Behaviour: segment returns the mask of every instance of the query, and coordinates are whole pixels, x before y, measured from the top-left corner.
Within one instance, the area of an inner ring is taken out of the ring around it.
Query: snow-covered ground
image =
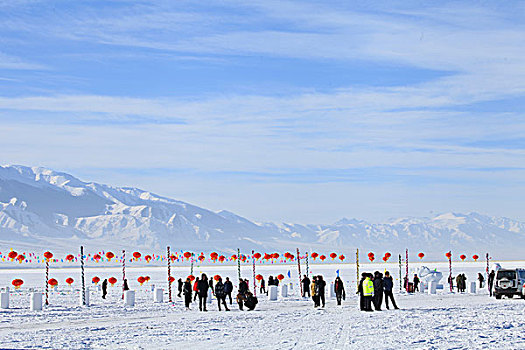
[[[120,280],[115,287],[110,287],[108,299],[102,300],[96,288],[91,288],[91,307],[79,307],[79,269],[51,269],[50,276],[59,280],[59,289],[50,293],[50,306],[41,311],[29,311],[29,288],[43,289],[44,269],[0,269],[0,286],[6,286],[15,278],[22,278],[25,282],[23,290],[10,292],[11,309],[0,311],[0,348],[189,348],[195,347],[284,349],[291,348],[329,348],[334,349],[371,347],[375,349],[432,348],[488,348],[525,349],[525,301],[521,299],[496,300],[488,297],[486,289],[478,290],[476,294],[448,293],[447,285],[435,295],[418,293],[410,295],[399,293],[397,280],[395,297],[401,309],[369,313],[359,312],[355,291],[356,267],[349,264],[320,265],[310,265],[310,272],[323,275],[328,281],[332,281],[338,269],[346,285],[347,297],[342,306],[337,306],[335,300],[328,298],[325,309],[313,309],[313,303],[298,296],[297,265],[257,266],[257,272],[265,276],[292,273],[283,282],[294,284],[291,296],[271,302],[260,296],[256,311],[241,312],[233,304],[231,312],[218,312],[215,298],[207,313],[198,312],[198,306],[193,302],[191,311],[185,311],[182,299],[173,292],[175,303],[153,304],[152,284],[166,288],[166,268],[156,267],[128,268],[127,273],[131,288],[137,292],[135,307],[125,307],[121,299],[121,270],[116,268],[87,268],[86,279],[91,287],[91,278],[96,275],[102,278],[115,277]],[[210,276],[217,274],[237,280],[236,266],[207,266],[194,268],[195,274],[205,272]],[[454,274],[465,273],[469,281],[475,281],[478,272],[484,272],[485,263],[459,263],[454,266]],[[366,264],[361,266],[361,271],[390,270],[397,279],[400,268],[394,264]],[[448,266],[443,263],[422,263],[432,269],[436,268],[448,277]],[[176,279],[188,275],[189,267],[176,267],[171,270]],[[242,277],[253,279],[251,266],[242,266]],[[152,280],[141,287],[136,281],[137,277],[149,275]],[[502,262],[503,267],[525,267],[525,262]],[[64,281],[68,277],[75,278],[73,288],[68,287]],[[419,263],[410,265],[418,268]]]

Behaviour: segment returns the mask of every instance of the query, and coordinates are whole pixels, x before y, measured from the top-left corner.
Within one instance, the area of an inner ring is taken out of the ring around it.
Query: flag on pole
[[[288,273],[288,277],[291,278],[291,272],[289,269]]]
[[[340,272],[339,268],[336,272],[337,273],[337,277],[339,277],[339,270]]]

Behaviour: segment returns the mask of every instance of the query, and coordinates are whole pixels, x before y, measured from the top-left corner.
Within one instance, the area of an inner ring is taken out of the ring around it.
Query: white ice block
[[[162,303],[163,301],[164,289],[160,288],[155,288],[154,293],[154,302],[157,303]]]
[[[335,299],[336,298],[335,287],[334,283],[332,282],[330,286],[330,297],[331,299]]]
[[[30,294],[30,310],[34,311],[38,311],[42,310],[42,293],[34,292]]]
[[[472,294],[476,294],[476,283],[474,280],[473,282],[470,282],[469,286],[470,284],[469,292]]]
[[[1,293],[0,294],[0,308],[4,309],[8,309],[9,307],[9,292],[3,292]]]
[[[126,290],[124,294],[124,304],[127,306],[134,306],[135,304],[135,291],[130,290]]]
[[[419,287],[421,293],[425,293],[426,289],[426,287],[427,287],[425,283],[421,283]]]
[[[288,286],[286,284],[282,284],[281,289],[281,296],[283,297],[287,297],[288,295]]]
[[[274,285],[270,286],[269,285],[268,292],[268,300],[272,301],[276,301],[278,296],[278,287]]]
[[[207,303],[210,304],[212,303],[212,292],[211,287],[209,290],[208,288]]]
[[[436,294],[437,286],[437,282],[433,281],[430,281],[428,287],[429,287],[428,290],[428,294]]]

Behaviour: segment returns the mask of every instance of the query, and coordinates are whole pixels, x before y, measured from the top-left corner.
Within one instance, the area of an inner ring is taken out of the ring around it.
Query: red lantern
[[[105,255],[109,262],[110,260],[111,262],[112,257],[113,259],[115,255],[113,254],[115,253],[110,252],[107,252]]]
[[[218,262],[222,262],[221,263],[225,261],[225,256],[221,255],[222,256],[219,256],[218,260],[220,261]]]
[[[19,254],[16,259],[17,259],[20,264],[22,263],[25,258],[25,256],[21,254]]]
[[[112,277],[108,279],[108,281],[111,285],[112,287],[116,282],[117,284],[117,279],[114,277]]]
[[[74,259],[74,255],[70,254],[66,256],[66,261],[72,262]]]
[[[137,280],[142,287],[143,283],[147,280],[142,276],[141,276],[137,278]]]
[[[479,256],[475,254],[475,256],[474,254],[472,258],[475,260],[473,261],[477,261],[479,258]]]
[[[419,258],[421,259],[426,255],[422,252],[420,252],[418,255]]]
[[[220,275],[215,275],[214,278],[215,281],[219,281],[220,277],[221,279]]]
[[[218,253],[214,252],[210,254],[210,257],[212,261],[216,261],[218,258]]]
[[[73,285],[74,279],[70,277],[66,279],[66,283],[71,286],[72,283]]]
[[[231,257],[231,260],[235,261],[236,259],[237,261],[237,255],[233,254]]]
[[[54,287],[58,285],[58,281],[56,279],[52,278],[50,280],[49,278],[48,284],[52,287]]]
[[[373,255],[369,255],[369,259],[372,263],[375,259],[375,256],[372,254]]]
[[[318,258],[321,258],[319,259],[323,261],[327,258],[326,257],[325,255],[322,255]]]
[[[92,278],[92,282],[96,285],[100,282],[100,278],[96,276]]]
[[[460,258],[463,262],[466,258],[466,255],[462,254],[461,256],[460,254]]]
[[[269,260],[273,257],[269,254],[267,253],[265,253],[264,258],[264,259],[268,261]]]
[[[385,253],[385,257],[387,257],[387,259],[391,257],[391,253],[387,252]]]
[[[444,255],[449,259],[451,259],[452,255],[451,252],[448,252]]]
[[[189,279],[191,279],[189,280],[193,282],[195,280],[195,276],[191,275],[188,276]]]
[[[371,256],[374,256],[374,253],[373,252],[369,252],[368,255],[369,259]]]
[[[192,253],[188,252],[185,252],[184,255],[185,258],[188,259],[192,256]]]
[[[205,260],[205,256],[201,254],[198,258],[198,260],[202,262],[203,261]]]
[[[8,257],[12,260],[14,260],[18,255],[19,254],[15,251],[12,251],[8,253]]]
[[[314,251],[311,255],[314,260],[319,256],[319,254],[315,252]]]
[[[255,276],[256,280],[261,281],[263,278],[263,276],[259,274]]]
[[[344,255],[340,255],[339,258],[341,261],[344,261],[345,257]]]
[[[172,259],[170,260],[174,262],[176,260],[176,256],[172,254],[170,258]],[[147,255],[146,258],[148,257]]]
[[[152,256],[150,255],[146,255],[145,258],[146,262],[148,262],[148,263],[152,260]]]
[[[382,258],[384,262],[387,262],[388,258],[389,257],[385,256]]]
[[[258,260],[259,259],[261,258],[261,254],[257,252],[257,253],[254,254],[253,257]]]
[[[12,281],[12,285],[16,288],[14,289],[18,289],[23,285],[24,281],[21,279],[15,279]]]
[[[137,260],[141,257],[141,253],[139,252],[134,252],[133,254],[133,258]]]
[[[278,259],[280,255],[277,253],[273,253],[272,256],[273,259]]]
[[[172,276],[170,276],[168,280],[170,284],[174,282],[175,280],[176,279]]]
[[[148,282],[149,282],[151,278],[149,277],[151,276],[146,276],[144,277],[147,283]]]
[[[330,254],[330,256],[332,259],[333,261],[337,256],[338,255],[334,252]]]
[[[50,252],[48,251],[44,253],[44,256],[48,261],[53,258],[53,254]]]
[[[102,257],[100,256],[102,255],[97,254],[96,253],[93,257],[94,260],[98,262],[99,262]]]
[[[282,274],[279,274],[277,277],[278,280],[281,281],[286,277]]]

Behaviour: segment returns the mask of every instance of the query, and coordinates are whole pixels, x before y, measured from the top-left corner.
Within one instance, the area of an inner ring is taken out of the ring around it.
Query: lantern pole
[[[487,286],[488,286],[489,270],[489,253],[486,253],[486,276]]]
[[[357,279],[356,280],[357,290],[359,291],[360,272],[359,263],[359,248],[357,248],[356,251],[356,275]]]
[[[408,247],[406,250],[406,277],[405,288],[407,291],[408,293],[409,277],[408,278],[409,271],[409,262]]]
[[[124,248],[122,251],[122,272],[123,276],[122,281],[123,279],[122,290],[122,299],[124,299],[124,292],[125,292],[124,288],[126,276],[125,269],[126,268],[125,264],[126,254]]]
[[[171,279],[171,263],[170,246],[167,246],[167,257],[168,255],[167,264],[168,282],[168,291],[169,301],[170,303],[172,302],[172,298]]]
[[[256,296],[256,274],[255,259],[253,255],[254,255],[254,250],[252,250],[252,254],[253,270],[253,275],[254,291],[254,296]]]
[[[46,306],[49,305],[48,294],[49,296],[49,260],[50,259],[46,258],[46,278],[45,295],[45,304]]]
[[[301,296],[305,295],[304,294],[303,289],[303,284],[301,282],[301,270],[300,259],[300,255],[299,248],[297,248],[297,254],[298,272],[299,284],[301,292]]]
[[[194,255],[196,254],[192,253],[191,258],[191,262],[190,275],[193,275],[194,265]]]
[[[238,278],[240,282],[241,279],[241,273],[240,256],[240,249],[238,248],[237,262],[238,264]]]
[[[401,254],[398,255],[399,261],[399,290],[401,293],[402,289],[402,259]]]
[[[450,250],[449,253],[449,258],[448,256],[449,262],[449,278],[450,292],[453,292],[453,286],[452,269],[452,254]]]
[[[80,247],[81,263],[81,270],[82,290],[82,302],[83,306],[86,306],[86,295],[85,280],[84,261],[84,250],[83,246]]]
[[[305,255],[306,263],[306,275],[308,278],[309,274],[309,254],[310,253],[306,252],[306,257]]]

